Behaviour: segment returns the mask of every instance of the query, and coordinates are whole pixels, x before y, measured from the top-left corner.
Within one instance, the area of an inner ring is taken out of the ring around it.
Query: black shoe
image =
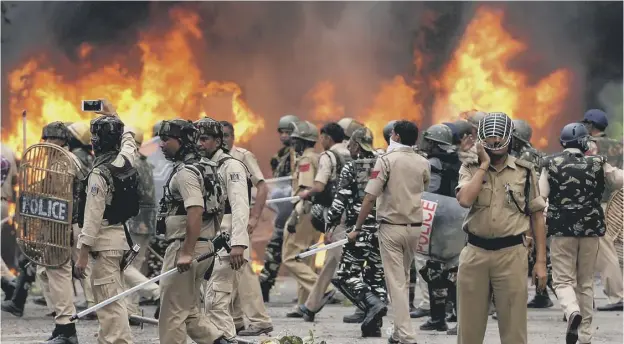
[[[213,344],[231,344],[236,343],[238,342],[234,339],[227,339],[223,336],[213,342]]]
[[[447,331],[447,335],[457,335],[457,326],[456,326],[452,328]]]
[[[295,310],[293,310],[285,315],[287,316],[285,317],[290,318],[303,318],[304,314],[301,311],[298,305]]]
[[[527,308],[548,308],[553,307],[553,303],[548,295],[549,294],[544,295],[536,294],[532,300],[527,304]]]
[[[45,297],[41,296],[41,297],[34,298],[33,301],[34,304],[42,306],[47,306],[47,303]]]
[[[60,334],[54,337],[55,338],[47,339],[49,340],[43,343],[46,344],[78,344],[78,341],[77,336],[74,332],[74,334],[69,336],[64,334]]]
[[[263,300],[265,303],[269,302],[269,298],[270,290],[272,286],[270,285],[266,282],[260,282],[261,292],[262,292]]]
[[[421,308],[416,308],[416,310],[412,312],[410,312],[410,317],[413,318],[419,318],[427,316],[431,315],[430,314],[430,310],[426,310]]]
[[[8,301],[3,301],[1,305],[1,310],[7,312],[8,312],[17,317],[21,317],[23,316],[24,306],[20,307],[13,302],[13,300],[6,300]]]
[[[440,331],[440,332],[448,330],[448,326],[444,320],[440,321],[433,321],[429,318],[425,323],[420,326],[420,330],[425,331]]]
[[[447,315],[446,320],[448,322],[457,322],[457,316],[455,314],[451,313]]]
[[[381,299],[371,292],[367,292],[367,293],[363,295],[362,300],[366,306],[366,315],[364,320],[361,325],[361,330],[364,334],[364,332],[369,332],[369,328],[375,327],[382,319],[387,313],[387,306]]]
[[[298,305],[299,309],[303,316],[304,321],[309,322],[314,322],[315,316],[316,313],[310,310],[304,305]]]
[[[2,276],[1,281],[1,288],[5,295],[4,301],[5,300],[11,300],[14,292],[15,290],[15,286],[14,281],[12,281]]]
[[[576,344],[578,340],[578,329],[582,321],[582,317],[579,312],[575,311],[570,316],[566,333],[566,344]]]
[[[156,309],[154,315],[154,319],[159,319],[160,309],[160,299],[158,299],[157,302]]]
[[[397,344],[401,343],[399,341],[392,338],[392,337],[391,335],[388,339],[388,343],[391,344]]]
[[[498,320],[498,317],[496,312],[495,311],[492,315],[492,319],[494,320]]]
[[[366,315],[366,313],[360,309],[356,307],[355,312],[355,313],[351,315],[347,315],[343,317],[343,322],[346,323],[361,323],[363,322]]]
[[[597,308],[598,311],[623,311],[624,306],[623,302],[618,302],[616,303],[608,304],[604,306],[598,307]]]
[[[247,328],[248,329],[243,329],[240,331],[237,330],[237,334],[240,336],[259,336],[263,334],[267,334],[267,335],[273,331],[273,327],[271,326],[270,326],[266,328],[257,328],[252,325]]]
[[[381,329],[383,326],[383,321],[381,318],[375,325],[375,326],[368,327],[365,331],[362,331],[362,337],[365,338],[380,338],[381,336]]]

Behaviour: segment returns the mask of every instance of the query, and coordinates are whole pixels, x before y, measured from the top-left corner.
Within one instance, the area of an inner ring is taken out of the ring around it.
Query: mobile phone
[[[82,111],[88,112],[92,112],[103,111],[103,104],[101,100],[83,100],[82,103]]]

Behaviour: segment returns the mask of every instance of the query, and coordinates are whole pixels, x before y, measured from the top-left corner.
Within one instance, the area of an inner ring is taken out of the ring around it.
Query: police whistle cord
[[[123,292],[89,308],[71,317],[69,321],[73,321],[100,309],[126,296],[144,288],[148,284],[154,283],[170,276],[178,272],[177,267],[171,269],[160,275],[159,275]],[[209,258],[215,256],[218,250],[215,249],[214,251],[203,254],[198,257],[195,261],[200,262]],[[226,243],[225,249],[229,252],[229,247]],[[218,237],[213,240],[213,244],[216,239],[220,238]]]
[[[339,247],[345,245],[348,241],[347,237],[344,239],[340,240],[329,244],[324,246],[315,248],[306,252],[301,253],[296,256],[295,259],[302,259],[313,255],[319,252],[337,247]]]
[[[293,201],[299,201],[301,197],[297,196],[291,196],[293,197],[289,197],[279,198],[267,200],[265,204],[268,205],[278,203]]]
[[[285,177],[281,177],[268,179],[265,180],[266,183],[276,183],[284,181],[288,181],[292,180],[292,176],[283,176]]]

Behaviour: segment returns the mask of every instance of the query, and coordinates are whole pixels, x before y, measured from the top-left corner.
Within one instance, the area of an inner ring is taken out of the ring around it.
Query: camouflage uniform
[[[80,148],[75,148],[70,151],[79,159],[83,166],[84,166],[88,169],[86,170],[91,170],[91,169],[93,165],[94,158],[93,156],[89,151],[82,147],[78,147]]]
[[[605,133],[600,133],[600,134],[591,138],[590,150],[587,154],[594,155],[600,155],[606,157],[606,161],[612,166],[622,169],[623,165],[623,147],[622,143],[608,137],[607,137]],[[608,201],[611,195],[614,190],[610,189],[606,189],[601,200],[603,203]]]
[[[362,228],[362,231],[354,243],[350,242],[345,245],[342,258],[340,262],[336,278],[332,279],[333,284],[361,310],[367,311],[361,300],[362,295],[371,291],[383,301],[387,303],[387,294],[383,269],[380,254],[377,233],[379,225],[375,218],[375,208],[373,208]],[[328,212],[328,225],[333,227],[339,224],[343,213],[346,211],[345,225],[349,233],[353,228],[361,207],[361,203],[365,195],[364,190],[368,182],[370,173],[376,162],[375,158],[353,160],[345,164],[341,172],[339,186],[331,207]]]

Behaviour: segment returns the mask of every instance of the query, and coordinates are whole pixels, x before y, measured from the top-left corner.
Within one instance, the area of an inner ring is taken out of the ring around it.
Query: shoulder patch
[[[379,170],[374,170],[371,172],[370,179],[376,179],[380,172]]]
[[[229,173],[229,180],[232,182],[239,182],[241,179],[240,174],[237,172],[233,172],[235,173]]]
[[[299,172],[308,172],[310,169],[310,163],[303,163],[305,164],[300,164],[299,167]]]

